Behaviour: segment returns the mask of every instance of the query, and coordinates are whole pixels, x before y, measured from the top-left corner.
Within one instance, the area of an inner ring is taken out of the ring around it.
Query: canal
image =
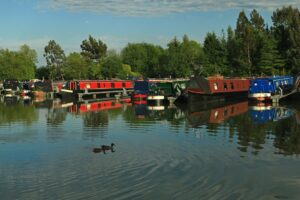
[[[125,102],[89,102],[63,103],[51,100],[40,102],[25,101],[20,99],[2,99],[0,105],[0,189],[1,199],[165,199],[298,199],[300,195],[300,175],[299,171],[300,161],[300,108],[297,103],[290,102],[275,106],[267,105],[251,105],[246,101],[214,104],[194,103],[178,106],[149,106],[140,102],[136,104]],[[103,144],[110,146],[111,142],[115,144],[112,152],[109,148],[104,152],[94,153],[95,149],[101,149]]]

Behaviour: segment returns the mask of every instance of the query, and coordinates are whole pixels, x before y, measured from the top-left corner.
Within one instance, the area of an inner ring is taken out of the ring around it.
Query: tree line
[[[37,68],[37,53],[27,45],[23,45],[19,51],[0,50],[0,79],[13,78],[21,79],[40,78],[57,80],[80,79],[95,79],[145,77],[188,77],[192,75],[201,75],[206,76],[218,74],[226,76],[246,76],[269,75],[298,74],[300,70],[300,9],[290,6],[280,8],[273,12],[272,19],[273,24],[269,27],[257,10],[253,9],[248,17],[244,10],[239,13],[235,28],[229,27],[219,35],[214,32],[207,32],[203,44],[191,39],[185,34],[182,39],[174,38],[164,47],[147,43],[130,43],[118,53],[108,48],[105,42],[90,36],[80,44],[81,52],[73,52],[67,55],[59,44],[51,39],[44,49],[44,56],[46,60],[46,66]]]

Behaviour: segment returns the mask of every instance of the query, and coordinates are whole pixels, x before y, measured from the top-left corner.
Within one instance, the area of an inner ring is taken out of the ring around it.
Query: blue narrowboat
[[[283,95],[288,93],[291,92],[294,87],[294,77],[290,76],[273,76],[275,77],[256,78],[251,81],[251,85],[248,92],[248,97],[255,100],[260,101],[266,101],[271,100],[272,96],[277,95]]]

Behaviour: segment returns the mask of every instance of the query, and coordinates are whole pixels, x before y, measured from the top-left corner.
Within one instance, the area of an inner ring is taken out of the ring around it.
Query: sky
[[[283,0],[253,0],[250,2],[243,0],[2,0],[0,3],[0,48],[7,48],[11,50],[17,50],[22,44],[27,44],[38,52],[39,59],[39,65],[44,65],[43,50],[50,40],[55,40],[65,50],[66,54],[76,51],[80,52],[80,45],[83,40],[87,39],[89,35],[101,40],[106,43],[109,49],[114,49],[118,52],[129,43],[140,42],[145,42],[160,45],[165,48],[167,43],[175,37],[182,38],[184,34],[188,35],[190,39],[203,43],[205,37],[208,32],[214,32],[221,36],[222,30],[226,30],[229,25],[235,28],[236,21],[239,13],[242,10],[249,14],[252,9],[257,9],[264,18],[268,26],[272,25],[271,18],[272,12],[281,7],[290,5],[300,8],[300,0],[290,0],[286,2]]]

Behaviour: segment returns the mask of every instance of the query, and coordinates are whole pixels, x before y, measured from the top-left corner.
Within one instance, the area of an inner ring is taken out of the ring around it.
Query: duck
[[[115,152],[114,148],[115,144],[113,143],[112,142],[110,146],[108,145],[101,145],[101,148],[93,148],[93,152],[95,153],[99,153],[103,152],[105,155],[107,150],[108,152],[110,149],[111,152]]]

